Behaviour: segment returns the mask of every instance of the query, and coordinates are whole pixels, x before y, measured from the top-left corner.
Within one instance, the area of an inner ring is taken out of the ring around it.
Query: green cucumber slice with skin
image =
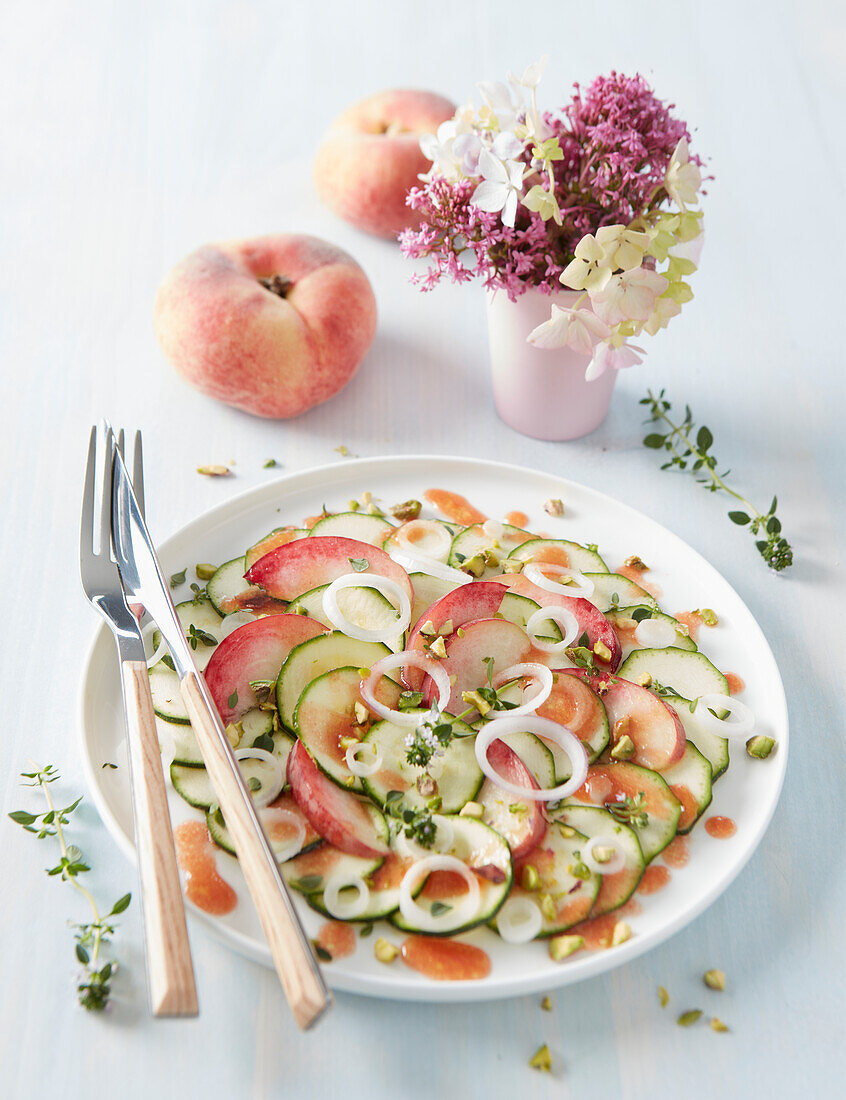
[[[397,911],[399,904],[399,887],[404,873],[412,863],[393,850],[385,858],[384,862],[365,879],[370,892],[367,907],[360,915],[354,918],[343,918],[348,922],[366,922],[389,917],[393,913]],[[336,919],[328,910],[325,905],[323,889],[305,894],[309,905],[318,912],[332,919]],[[423,887],[422,882],[419,889]]]
[[[564,806],[591,804],[607,808],[621,801],[624,796],[640,802],[639,796],[643,794],[642,809],[646,811],[647,819],[644,825],[626,822],[634,829],[647,864],[666,847],[676,834],[682,806],[660,774],[630,762],[590,765],[587,782],[581,791],[586,793],[583,798],[571,798],[565,801]]]
[[[427,610],[438,600],[459,586],[458,583],[431,576],[420,572],[413,572],[409,574],[414,592],[414,600],[412,606],[411,624],[412,629]]]
[[[462,564],[485,550],[491,550],[500,561],[509,556],[512,550],[522,542],[533,538],[530,532],[508,524],[502,524],[503,532],[501,537],[495,538],[485,533],[481,524],[465,528],[453,540],[447,563],[454,568],[461,568]],[[485,571],[489,576],[502,571],[498,568],[493,567]]]
[[[326,516],[318,521],[310,531],[310,536],[332,536],[349,538],[381,548],[386,539],[394,529],[394,525],[383,518],[366,512],[343,512]]]
[[[424,774],[424,769],[408,763],[406,739],[413,728],[395,725],[389,721],[375,722],[362,740],[371,745],[382,755],[382,766],[374,774],[362,778],[363,789],[379,805],[384,806],[389,790],[403,791],[403,806],[422,810],[436,794],[441,800],[440,812],[446,815],[456,813],[469,801],[473,800],[481,787],[484,777],[475,756],[473,730],[460,721],[454,722],[458,734],[432,764],[436,775],[437,790],[423,797],[416,788],[416,781]]]
[[[479,908],[473,918],[459,925],[436,933],[422,929],[405,919],[399,910],[388,919],[399,929],[410,932],[424,931],[426,935],[450,936],[463,932],[493,919],[512,888],[514,870],[510,850],[505,840],[491,828],[476,819],[452,815],[446,817],[453,829],[452,843],[447,849],[436,846],[437,853],[452,855],[471,867],[494,870],[501,881],[495,882],[481,874],[477,876],[481,892]],[[427,880],[417,897],[417,903],[424,907],[437,902],[455,907],[463,895],[463,890],[457,894],[450,894],[449,890],[440,888],[443,881],[436,873]]]
[[[281,669],[277,681],[277,703],[280,720],[289,731],[294,732],[294,711],[302,693],[312,680],[330,670],[347,666],[366,668],[391,652],[389,648],[381,643],[360,641],[349,638],[338,630],[309,639],[293,648]]]
[[[303,824],[305,831],[300,852],[288,862],[294,862],[301,855],[312,851],[323,843],[290,795],[282,795],[266,810],[280,809],[297,817]],[[206,812],[206,824],[213,841],[221,848],[237,858],[233,843],[220,808],[214,803],[212,808]],[[274,835],[270,822],[266,816],[264,823],[271,845],[276,853],[290,846],[290,835],[287,829],[285,835],[277,840]],[[258,814],[262,815],[264,811],[260,810]]]
[[[633,631],[630,625],[636,618],[646,617],[664,621],[677,629],[675,648],[690,651],[696,651],[698,647],[692,638],[681,630],[681,624],[673,617],[650,606],[641,604],[618,609],[614,608],[603,613],[614,628],[620,642],[624,661],[635,650],[642,648],[633,636]]]
[[[594,837],[611,837],[624,855],[625,863],[621,870],[609,875],[602,875],[599,890],[590,913],[591,917],[599,916],[618,908],[632,896],[644,873],[646,864],[635,830],[618,822],[603,807],[579,806],[570,804],[555,815],[556,821],[574,828],[589,840]]]
[[[540,551],[559,551],[566,555],[568,566],[583,573],[609,573],[608,569],[604,561],[597,552],[577,543],[566,540],[532,538],[515,549],[509,554],[509,558],[524,561],[536,560],[541,563],[545,556],[536,557]],[[560,554],[550,553],[547,560],[553,563]]]
[[[682,805],[682,811],[678,825],[678,833],[683,834],[690,832],[712,800],[712,772],[710,763],[691,741],[687,741],[683,758],[661,775]]]
[[[175,610],[186,638],[188,638],[191,626],[209,633],[220,641],[221,617],[210,600],[204,598],[188,600],[175,605]],[[156,629],[152,636],[152,644],[154,649],[158,647],[162,637]],[[201,647],[209,650],[209,655],[214,647]]]
[[[244,576],[245,570],[245,557],[241,556],[222,564],[207,583],[206,590],[210,601],[221,616],[237,609],[233,602],[235,597],[250,587]]]
[[[348,666],[327,672],[308,683],[299,699],[293,715],[293,723],[297,735],[304,744],[318,767],[331,779],[346,789],[361,792],[363,788],[361,778],[350,772],[346,762],[346,750],[341,747],[341,738],[357,736],[354,732],[359,726],[355,713],[355,704],[363,705],[360,693],[361,676],[358,668]],[[398,707],[401,688],[388,677],[383,677],[377,688],[377,700],[392,708]]]
[[[206,810],[218,800],[205,767],[188,766],[172,763],[170,770],[171,783],[177,792],[190,806]],[[239,768],[246,782],[252,780],[261,784],[268,781],[270,777],[270,768],[265,760],[250,758],[239,760]]]
[[[377,589],[362,587],[340,589],[337,594],[338,605],[343,614],[353,623],[365,629],[389,629],[398,617],[397,608]],[[333,626],[323,609],[323,596],[329,584],[310,590],[290,602],[288,610],[295,613],[306,614],[331,630]],[[403,649],[405,635],[401,634],[387,643],[395,653]]]
[[[636,683],[645,675],[651,676],[653,683],[662,689],[661,694],[671,693],[691,701],[710,693],[729,695],[728,684],[725,676],[700,651],[689,651],[674,646],[661,649],[637,649],[630,654],[617,671],[618,676]]]
[[[395,528],[382,544],[382,548],[387,553],[398,551],[408,554],[417,554],[430,558],[443,564],[447,563],[453,538],[464,529],[461,525],[437,519],[426,519],[407,522],[418,523],[417,532],[420,537],[407,545],[400,541],[400,537],[397,533],[405,524]],[[443,530],[449,538],[448,542],[439,537],[439,528]]]
[[[543,912],[542,926],[537,938],[545,938],[564,931],[588,917],[601,886],[600,876],[586,870],[588,878],[580,878],[570,872],[580,863],[581,849],[587,838],[572,828],[562,828],[552,823],[542,842],[518,864],[518,878],[526,866],[534,867],[540,878],[540,885],[537,891],[528,892],[518,885],[514,885],[513,895],[527,897],[540,906],[554,906],[554,916]]]
[[[150,689],[155,713],[158,717],[175,724],[190,725],[190,720],[181,695],[179,676],[161,660],[149,670]]]
[[[688,743],[692,743],[709,762],[712,770],[712,783],[718,779],[729,767],[729,747],[728,740],[701,726],[691,711],[689,701],[676,696],[665,696],[663,700],[674,708],[684,728]]]
[[[541,789],[549,789],[556,785],[555,776],[555,762],[551,748],[533,734],[526,732],[516,732],[502,736],[501,740],[514,751],[535,779]],[[520,801],[517,796],[512,801]]]
[[[238,747],[251,747],[264,738],[272,735],[274,753],[279,756],[284,770],[293,739],[289,735],[278,732],[273,734],[273,717],[272,713],[253,708],[244,715],[241,722],[243,732]],[[160,744],[173,745],[173,762],[182,766],[199,768],[204,767],[204,762],[191,724],[181,724],[164,721],[157,725]],[[258,747],[268,747],[261,743]]]
[[[616,607],[627,605],[642,605],[657,608],[657,600],[634,582],[619,574],[603,572],[585,572],[584,575],[595,584],[593,593],[586,597],[600,612],[605,613]]]
[[[168,721],[187,724],[189,720],[181,695],[177,673],[162,659],[149,670],[151,692],[155,714]],[[222,620],[210,602],[206,600],[186,601],[175,607],[187,641],[192,626],[219,640]],[[198,670],[203,672],[217,647],[198,641],[192,655]],[[159,631],[155,631],[152,640],[154,648],[158,647],[160,639]]]
[[[528,620],[541,606],[528,597],[507,591],[495,616],[505,619],[526,630]],[[551,620],[543,622],[543,632],[536,635],[543,640],[552,641],[560,641],[562,637],[560,630],[556,623]]]
[[[312,894],[322,892],[325,882],[334,874],[341,874],[349,878],[360,877],[365,879],[380,868],[383,862],[383,857],[366,858],[347,854],[325,842],[319,842],[279,865],[283,876],[288,885],[308,897]]]

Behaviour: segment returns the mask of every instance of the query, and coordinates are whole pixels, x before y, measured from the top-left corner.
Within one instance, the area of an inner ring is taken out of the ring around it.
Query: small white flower
[[[522,103],[507,84],[502,82],[481,82],[476,85],[485,103],[485,107],[478,113],[483,124],[492,121],[496,122],[496,128],[503,130],[510,130],[516,122],[517,115],[522,107]]]
[[[433,175],[439,175],[449,179],[460,178],[459,160],[454,151],[454,144],[458,125],[455,119],[451,119],[444,122],[439,126],[436,134],[426,134],[422,135],[419,142],[421,151],[433,163],[430,172],[419,178],[427,180]]]
[[[627,320],[646,321],[654,311],[656,298],[665,291],[669,283],[666,278],[649,269],[641,267],[613,275],[601,289],[589,291],[592,305],[598,316],[609,325],[613,326]]]
[[[524,143],[511,131],[506,130],[499,133],[494,140],[491,147],[491,152],[498,158],[504,161],[515,160],[524,153]]]
[[[458,158],[461,171],[466,176],[473,177],[479,174],[478,164],[480,155],[484,147],[479,135],[473,131],[468,133],[460,134],[455,138],[452,148],[454,155]]]
[[[541,80],[549,59],[549,55],[543,55],[539,60],[531,64],[526,68],[521,76],[517,76],[511,70],[507,74],[507,79],[512,85],[535,89]]]
[[[559,348],[567,346],[579,354],[591,355],[597,341],[605,339],[611,335],[611,329],[590,310],[562,308],[552,303],[550,318],[532,331],[526,340],[534,346],[543,349]]]
[[[612,270],[607,262],[605,250],[592,234],[586,234],[579,242],[574,251],[575,258],[564,270],[559,277],[560,282],[571,289],[580,290],[585,289],[592,293],[605,287],[611,277]]]
[[[632,230],[621,224],[601,227],[596,231],[596,239],[605,252],[604,260],[612,268],[619,268],[625,271],[639,267],[642,263],[644,254],[649,246],[651,239],[649,233]]]
[[[500,212],[503,225],[514,227],[519,196],[522,192],[523,172],[524,167],[522,163],[514,161],[503,161],[497,158],[487,149],[483,149],[479,158],[479,170],[483,180],[476,188],[470,200],[472,204],[487,212]]]
[[[585,373],[585,380],[591,381],[596,379],[610,369],[624,369],[640,363],[645,352],[642,348],[624,343],[618,348],[607,342],[603,342],[598,345]]]
[[[689,147],[686,138],[681,138],[673,153],[665,175],[664,186],[668,195],[680,208],[685,209],[687,205],[695,205],[698,201],[698,192],[702,182],[701,171],[697,165],[689,161]]]

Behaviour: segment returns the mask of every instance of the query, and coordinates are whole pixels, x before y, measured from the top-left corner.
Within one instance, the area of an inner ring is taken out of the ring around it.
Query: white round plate
[[[549,474],[494,462],[437,456],[393,456],[375,459],[354,460],[289,475],[238,496],[195,519],[158,548],[165,576],[198,562],[230,560],[273,528],[319,513],[324,502],[329,509],[345,510],[348,500],[368,489],[386,505],[421,496],[431,486],[459,492],[494,519],[514,509],[529,514],[528,529],[596,545],[612,570],[635,553],[651,566],[649,580],[663,588],[662,607],[668,611],[712,607],[719,616],[719,628],[702,630],[702,648],[719,668],[739,674],[747,684],[743,698],[757,713],[758,731],[778,739],[778,752],[767,761],[750,761],[741,745],[733,747],[730,770],[714,785],[713,801],[707,813],[734,818],[738,831],[729,840],[713,840],[699,823],[690,836],[690,861],[661,892],[643,898],[642,913],[629,919],[633,938],[616,948],[578,954],[563,963],[552,962],[543,941],[521,946],[508,945],[484,927],[460,937],[485,948],[493,960],[490,977],[476,982],[431,982],[397,961],[389,967],[374,960],[374,936],[359,940],[354,954],[324,966],[328,981],[337,989],[373,996],[422,1001],[468,1001],[527,994],[573,983],[619,966],[669,938],[699,914],[725,890],[754,852],[774,812],[787,764],[788,726],[784,690],[774,658],[756,621],[737,594],[709,563],[672,533],[635,510],[589,488]],[[84,672],[81,701],[82,750],[89,786],[104,821],[123,851],[135,858],[119,681],[113,641],[104,624],[97,633]],[[270,958],[235,858],[220,851],[217,867],[239,894],[239,903],[232,913],[220,919],[192,910],[224,943],[269,966]],[[199,815],[170,790],[170,804],[174,823]],[[309,935],[315,935],[323,919],[298,898],[298,907]],[[551,497],[563,499],[564,518],[551,518],[543,512],[543,503]],[[384,934],[398,942],[402,935],[386,924]],[[107,760],[119,764],[117,770],[102,767]]]

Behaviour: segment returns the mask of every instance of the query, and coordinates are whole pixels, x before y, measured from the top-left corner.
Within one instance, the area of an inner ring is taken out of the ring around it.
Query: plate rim
[[[672,546],[677,545],[726,586],[746,613],[763,652],[769,658],[778,688],[777,698],[771,700],[780,730],[776,785],[767,811],[740,854],[717,876],[699,900],[656,929],[639,934],[611,950],[597,952],[580,960],[578,965],[527,978],[499,978],[493,981],[409,982],[399,989],[396,979],[324,968],[326,979],[335,990],[367,996],[409,1002],[457,1003],[499,1000],[561,988],[613,970],[660,946],[694,921],[724,893],[753,857],[770,825],[782,793],[789,750],[789,712],[780,668],[759,622],[735,588],[697,549],[646,513],[602,491],[569,478],[532,467],[490,459],[444,454],[401,454],[348,459],[286,473],[245,489],[193,517],[157,544],[157,551],[167,553],[170,543],[184,537],[196,523],[215,527],[234,509],[259,506],[265,497],[275,498],[276,492],[298,482],[297,490],[308,490],[310,481],[321,482],[335,471],[389,468],[393,474],[404,472],[400,467],[439,464],[544,477],[631,514],[652,526]],[[83,773],[92,800],[111,837],[132,864],[136,865],[135,845],[109,808],[89,749],[86,708],[89,682],[100,647],[109,644],[110,628],[100,621],[86,652],[78,691],[77,726]],[[241,931],[225,926],[186,900],[186,911],[223,943],[256,962],[272,966],[268,950]]]

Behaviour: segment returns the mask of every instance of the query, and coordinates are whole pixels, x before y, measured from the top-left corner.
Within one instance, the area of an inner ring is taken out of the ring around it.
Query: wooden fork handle
[[[253,807],[252,798],[242,778],[216,709],[205,685],[195,671],[189,671],[180,682],[181,691],[211,782],[216,794],[243,873],[258,914],[278,975],[298,1026],[304,1029],[313,1026],[333,1002],[278,867],[278,863]]]
[[[153,1016],[197,1016],[198,1005],[179,874],[174,845],[146,662],[123,661],[121,668],[127,726],[129,760],[146,954],[150,1006]]]

